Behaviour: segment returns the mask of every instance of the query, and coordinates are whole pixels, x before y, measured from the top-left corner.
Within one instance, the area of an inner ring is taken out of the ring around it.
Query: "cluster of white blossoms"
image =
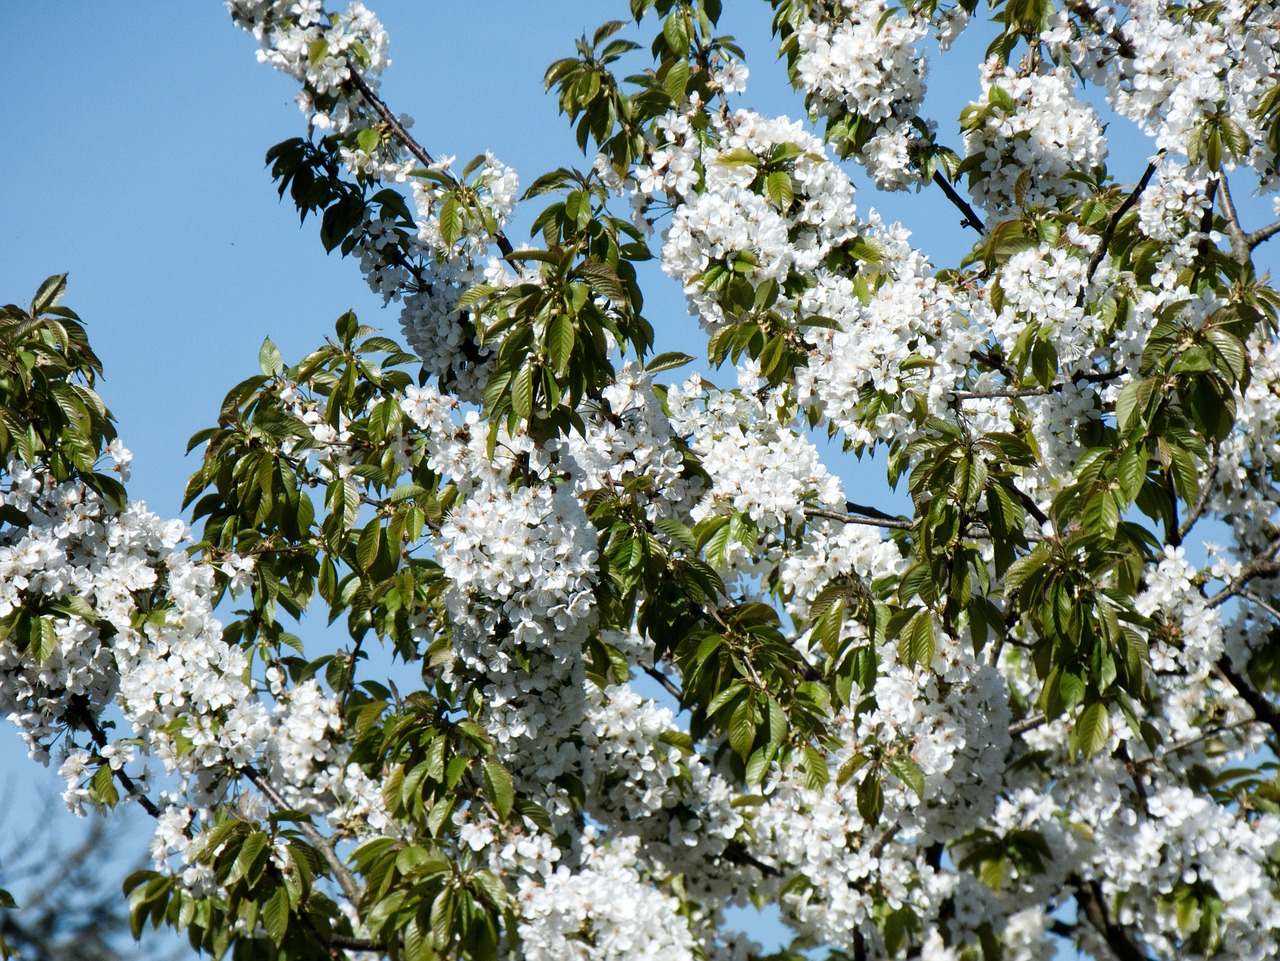
[[[822,463],[814,443],[786,423],[788,419],[774,408],[778,397],[768,394],[763,401],[752,393],[760,384],[743,369],[738,390],[724,391],[705,387],[699,376],[667,392],[673,428],[689,438],[689,443],[712,483],[690,516],[695,522],[716,514],[743,513],[768,541],[781,543],[787,530],[805,524],[804,506],[842,510],[845,498],[841,483]],[[767,560],[769,552],[739,544],[725,558],[726,563],[745,562],[761,553]]]
[[[672,714],[622,684],[600,690],[585,677],[582,647],[595,623],[596,533],[578,500],[592,491],[620,488],[637,476],[651,480],[646,507],[656,517],[694,499],[698,486],[684,479],[682,461],[646,376],[628,368],[604,395],[582,438],[571,439],[555,464],[524,437],[501,436],[493,460],[487,456],[485,426],[472,415],[455,422],[456,402],[431,388],[409,388],[402,408],[422,429],[428,465],[455,480],[466,497],[443,522],[434,548],[450,586],[445,596],[457,664],[451,670],[481,680],[486,698],[481,720],[522,791],[541,800],[560,832],[573,824],[573,808],[562,786],[569,777],[586,787],[586,811],[611,837],[641,839],[643,864],[664,876],[686,872],[698,879],[744,824],[725,779],[685,759],[684,752],[661,738],[679,729]],[[530,937],[559,945],[558,899],[599,881],[594,866],[604,854],[575,839],[566,853],[545,847],[548,839],[529,823],[524,837],[506,837],[495,826],[467,822],[465,843],[485,856],[493,869],[519,876],[526,908],[521,932],[547,929]],[[518,460],[536,478],[534,486],[511,487]],[[603,902],[591,914],[598,924],[610,923]],[[609,870],[630,872],[636,888],[634,858]],[[570,476],[552,484],[561,470]]]
[[[90,786],[102,766],[129,778],[135,790],[143,793],[163,783],[153,853],[159,868],[167,870],[176,855],[184,882],[196,893],[212,890],[209,869],[194,864],[194,815],[223,800],[230,785],[252,767],[260,767],[295,807],[322,814],[352,794],[343,771],[347,752],[332,698],[324,698],[314,680],[286,690],[277,671],[271,692],[276,704],[265,703],[249,678],[249,662],[240,647],[225,642],[221,622],[214,616],[215,570],[178,547],[188,535],[182,521],[161,519],[136,501],[117,509],[78,481],[51,486],[30,467],[12,460],[4,471],[3,503],[26,516],[26,524],[6,526],[0,536],[0,608],[5,614],[44,609],[25,651],[11,644],[0,645],[0,710],[18,727],[33,757],[46,762],[56,744],[62,755],[60,772],[68,784],[63,800],[76,812],[109,802],[100,785]],[[238,575],[250,567],[249,560],[230,555],[225,563]],[[101,719],[122,718],[124,730],[111,738]],[[129,452],[118,446],[109,453],[119,463],[128,464]],[[147,757],[161,761],[164,779],[144,764]]]
[[[965,156],[977,164],[968,177],[972,199],[996,216],[1015,208],[1054,206],[1072,198],[1088,196],[1089,186],[1067,175],[1093,172],[1104,165],[1108,147],[1097,111],[1076,97],[1074,77],[1066,68],[1047,72],[1018,71],[989,61],[983,68],[984,98],[966,109],[972,114],[965,131]]]
[[[385,132],[385,120],[352,79],[357,76],[363,85],[376,92],[379,74],[387,67],[387,35],[375,17],[356,1],[342,14],[325,14],[322,0],[228,0],[233,19],[260,40],[260,59],[304,83],[299,103],[313,125],[347,135],[339,156],[351,174],[401,183],[413,177],[413,192],[418,214],[416,239],[395,227],[391,216],[367,217],[355,237],[362,269],[371,288],[388,300],[403,300],[400,323],[409,346],[422,357],[426,372],[451,384],[466,401],[479,402],[483,385],[485,352],[473,348],[474,331],[457,306],[462,293],[481,281],[504,287],[516,275],[489,253],[513,209],[518,187],[517,174],[488,154],[467,184],[460,183],[452,171],[452,157],[423,168],[405,145]],[[364,132],[377,132],[372,147],[359,136]],[[396,121],[407,130],[412,119],[401,115]],[[447,216],[451,224],[442,229],[440,216]]]
[[[940,648],[930,669],[910,669],[895,663],[892,646],[878,652],[885,664],[872,692],[875,707],[864,713],[842,712],[832,730],[837,746],[828,764],[833,773],[849,771],[819,787],[809,786],[800,770],[783,768],[767,783],[765,798],[753,814],[752,825],[762,857],[799,873],[806,881],[781,899],[782,907],[799,929],[825,943],[851,950],[856,932],[868,933],[870,913],[882,898],[892,905],[909,904],[925,921],[926,929],[939,921],[944,901],[980,894],[980,911],[965,919],[958,910],[949,922],[955,930],[966,929],[973,938],[982,922],[1002,924],[1008,908],[970,879],[942,871],[928,860],[928,849],[984,824],[995,812],[1010,748],[1008,690],[997,670],[980,664],[959,643]],[[877,826],[866,822],[857,799],[864,778],[880,779],[884,811]],[[922,780],[912,788],[902,775],[904,761],[914,765]]]
[[[293,77],[305,86],[298,102],[309,118],[320,127],[346,132],[357,119],[360,109],[343,93],[354,69],[374,78],[388,66],[388,35],[376,17],[359,2],[352,2],[342,14],[327,14],[322,0],[228,0],[227,6],[234,20],[254,35],[261,45],[258,60]],[[329,112],[317,113],[313,98],[337,95],[337,105]]]
[[[651,377],[632,362],[619,367],[613,382],[601,392],[601,402],[584,419],[585,433],[572,433],[564,441],[578,488],[583,491],[624,491],[629,480],[643,478],[649,482],[631,495],[641,500],[648,520],[686,516],[702,493],[702,481],[688,472],[675,427],[663,408],[663,401],[655,392]]]
[[[696,943],[674,897],[655,888],[640,873],[636,840],[624,839],[595,845],[585,839],[589,849],[583,869],[576,873],[561,867],[541,885],[523,882],[519,931],[523,956],[531,961],[621,961],[639,956],[660,961],[693,961]]]
[[[668,152],[672,158],[694,156],[704,175],[693,184],[701,189],[682,191],[679,178],[655,179],[648,192],[664,196],[677,205],[665,237],[662,255],[663,269],[681,282],[699,321],[713,330],[726,320],[711,268],[744,276],[757,288],[769,280],[781,284],[792,274],[819,271],[831,253],[855,242],[867,228],[856,217],[853,186],[844,172],[826,158],[824,145],[800,124],[784,118],[769,119],[745,110],[726,118],[714,118],[718,144],[703,148],[688,122],[674,117],[659,125],[673,141],[658,147],[654,156]],[[768,176],[775,169],[789,176],[790,186],[782,200],[768,192]],[[795,313],[795,300],[783,293],[773,308],[781,314]],[[645,178],[640,177],[640,190],[645,191]]]
[[[1260,82],[1278,61],[1274,49],[1266,50],[1267,39],[1275,39],[1275,11],[1263,12],[1245,28],[1242,18],[1205,19],[1188,16],[1177,20],[1166,15],[1163,5],[1146,0],[1129,4],[1129,18],[1122,29],[1135,54],[1121,69],[1122,81],[1115,85],[1111,100],[1118,112],[1139,122],[1162,149],[1184,154],[1197,126],[1222,113],[1237,118],[1247,117],[1260,92]],[[1252,143],[1260,142],[1254,129],[1246,129]]]
[[[912,124],[924,102],[927,63],[916,44],[928,31],[928,23],[890,7],[881,0],[839,0],[834,16],[802,20],[795,29],[799,55],[794,66],[798,82],[806,89],[812,114],[832,120],[849,113],[873,131],[856,157],[881,189],[900,190],[920,183],[920,171],[911,164],[912,149],[927,144],[928,139]]]

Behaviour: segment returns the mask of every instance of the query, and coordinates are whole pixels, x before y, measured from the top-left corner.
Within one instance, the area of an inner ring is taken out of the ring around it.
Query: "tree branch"
[[[669,694],[676,699],[677,703],[683,704],[683,697],[681,689],[664,674],[653,665],[647,662],[641,661],[637,663],[644,673],[654,680]]]
[[[1046,724],[1048,720],[1047,716],[1042,713],[1037,713],[1010,724],[1008,730],[1011,737],[1015,737]]]
[[[953,185],[944,177],[941,171],[935,170],[932,179],[934,183],[940,186],[946,196],[960,211],[964,216],[961,226],[969,226],[981,233],[985,233],[985,226],[972,207],[955,189]]]
[[[803,511],[806,517],[828,519],[850,524],[892,529],[911,530],[915,524],[909,520],[897,518],[863,517],[815,507],[805,507]]]
[[[319,851],[333,872],[334,876],[346,897],[353,907],[359,902],[361,895],[360,887],[353,874],[338,855],[332,841],[320,832],[309,819],[297,822],[298,829]],[[289,810],[290,806],[284,800],[271,783],[254,767],[247,765],[240,770],[278,810]]]
[[[1217,669],[1253,711],[1256,720],[1270,727],[1275,734],[1280,735],[1280,710],[1263,694],[1253,687],[1251,683],[1232,666],[1228,657],[1224,655],[1217,663]]]
[[[330,934],[327,939],[330,947],[340,949],[348,950],[380,952],[384,953],[388,950],[386,945],[379,941],[354,937],[338,934]]]
[[[1280,561],[1277,561],[1277,556],[1280,552],[1280,535],[1271,540],[1266,549],[1254,557],[1243,567],[1238,575],[1221,590],[1206,601],[1207,607],[1216,608],[1234,596],[1238,596],[1251,579],[1258,576],[1280,573]]]
[[[349,83],[357,89],[363,98],[374,110],[410,154],[426,167],[436,166],[436,162],[427,150],[409,133],[365,79],[356,69],[351,67]],[[504,258],[510,262],[514,250],[510,242],[500,230],[494,236],[495,241]]]
[[[1106,255],[1120,221],[1127,212],[1135,205],[1157,170],[1159,160],[1163,158],[1165,152],[1160,150],[1155,160],[1149,163],[1141,179],[1119,208],[1114,212],[1105,229],[1098,247],[1091,257],[1086,270],[1086,286],[1092,279],[1098,267]],[[1086,288],[1082,287],[1077,299],[1077,306],[1082,306]]]
[[[887,513],[875,507],[860,504],[847,500],[845,508],[848,513],[860,515],[864,517],[875,518],[886,520],[898,520],[902,518]]]
[[[1225,172],[1219,166],[1218,175],[1218,196],[1227,224],[1227,232],[1231,245],[1234,258],[1242,265],[1249,264],[1251,248],[1245,233],[1241,226],[1238,214],[1230,190]]]
[[[1131,60],[1136,58],[1136,51],[1130,41],[1114,26],[1107,28],[1099,21],[1097,11],[1092,8],[1083,0],[1066,0],[1065,5],[1068,10],[1089,23],[1101,34],[1109,38],[1116,44],[1118,53],[1123,57]]]
[[[996,399],[1008,398],[1012,399],[1035,396],[1047,396],[1053,392],[1050,388],[1040,387],[1033,387],[1029,388],[1012,388],[983,391],[956,391],[953,395],[957,401]]]
[[[131,797],[135,798],[146,813],[153,818],[159,818],[161,809],[142,791],[122,768],[115,771],[114,775]],[[81,718],[95,744],[100,748],[106,748],[108,741],[104,731],[95,719],[89,717]]]
[[[1129,932],[1119,925],[1111,918],[1099,882],[1076,878],[1073,885],[1076,899],[1082,915],[1103,937],[1111,950],[1120,961],[1149,961],[1149,956]]]
[[[1280,221],[1276,221],[1266,226],[1247,234],[1245,238],[1247,245],[1251,251],[1280,232]]]

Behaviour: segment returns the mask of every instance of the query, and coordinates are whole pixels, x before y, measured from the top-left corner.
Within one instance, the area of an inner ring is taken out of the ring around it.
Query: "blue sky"
[[[225,389],[255,371],[259,344],[269,334],[291,363],[322,340],[340,313],[354,307],[363,320],[399,336],[395,316],[367,291],[355,265],[324,253],[311,222],[300,229],[292,205],[280,203],[262,157],[271,144],[304,132],[292,80],[256,63],[254,40],[234,27],[216,0],[141,0],[120,6],[77,0],[6,0],[7,51],[0,61],[0,83],[7,92],[8,148],[0,152],[0,221],[8,241],[0,265],[0,302],[27,302],[44,276],[69,271],[68,305],[80,312],[107,370],[102,391],[135,458],[131,493],[163,515],[177,515],[186,477],[196,464],[183,456],[188,436],[213,422]],[[416,117],[415,133],[435,155],[470,156],[488,148],[520,172],[523,184],[555,166],[587,164],[540,79],[548,62],[571,53],[573,38],[607,18],[627,16],[624,0],[510,0],[485,6],[425,0],[369,0],[390,31],[392,63],[382,90],[393,109]],[[773,54],[766,3],[727,3],[723,31],[737,35],[747,52],[752,76],[744,103],[767,113],[804,113]],[[864,188],[858,200],[906,223],[935,259],[952,260],[969,247],[956,213],[935,191],[882,198]],[[930,102],[945,142],[960,145],[955,119],[962,105],[978,95],[977,65],[986,41],[974,36],[931,65]],[[656,274],[646,294],[660,349],[702,353],[702,341],[675,285]],[[0,743],[1,780],[33,799],[36,784],[61,784],[26,761],[6,723]],[[1121,180],[1137,180],[1151,150],[1135,137],[1114,141],[1111,166]],[[882,491],[881,470],[844,475],[861,500]]]

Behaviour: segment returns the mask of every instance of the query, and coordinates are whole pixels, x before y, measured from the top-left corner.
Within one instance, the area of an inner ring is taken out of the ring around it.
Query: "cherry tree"
[[[399,314],[400,341],[344,314],[314,353],[288,362],[271,342],[193,445],[203,457],[185,492],[195,530],[128,500],[129,454],[93,384],[101,368],[57,275],[0,318],[0,702],[36,759],[59,765],[72,810],[136,804],[154,818],[153,866],[126,881],[134,930],[168,924],[214,955],[244,958],[753,958],[763,953],[725,919],[731,907],[774,905],[796,940],[774,958],[1051,959],[1066,947],[1099,958],[1271,958],[1280,932],[1280,596],[1280,297],[1253,261],[1280,224],[1246,223],[1231,193],[1280,187],[1280,9],[1259,0],[999,2],[771,0],[778,48],[811,113],[807,123],[750,111],[742,51],[717,29],[721,0],[630,0],[631,22],[606,22],[545,76],[588,159],[521,183],[500,158],[439,159],[379,92],[389,38],[361,3],[330,13],[319,0],[230,0],[230,17],[259,43],[259,60],[296,78],[309,132],[267,155],[279,187]],[[845,161],[971,227],[973,249],[958,264],[936,265],[856,195]],[[717,379],[669,373],[692,359],[653,343],[635,265],[654,258],[682,285]],[[927,53],[941,55],[974,18],[994,37],[957,130],[923,115]],[[862,503],[822,459],[822,432],[910,494],[910,511]],[[1154,156],[1108,158],[1107,123],[1134,125]],[[337,648],[302,640],[318,616],[346,627]],[[536,209],[529,243],[506,232],[517,203]]]

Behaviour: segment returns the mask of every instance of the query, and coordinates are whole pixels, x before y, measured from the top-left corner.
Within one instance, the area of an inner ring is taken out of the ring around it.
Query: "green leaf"
[[[663,26],[663,33],[669,50],[678,56],[683,57],[688,53],[690,39],[686,31],[682,14],[683,8],[679,7],[665,19]]]
[[[277,948],[281,945],[288,928],[290,913],[288,890],[281,885],[274,892],[263,907],[261,918],[268,935]]]
[[[281,352],[268,336],[265,338],[259,353],[259,365],[264,375],[269,377],[277,375],[283,371],[283,365]]]
[[[575,342],[575,332],[572,318],[565,314],[557,314],[548,325],[547,336],[547,344],[548,354],[558,375],[566,372]]]
[[[463,219],[463,208],[456,195],[450,195],[442,206],[439,219],[441,235],[445,245],[452,246],[462,235],[464,226]]]
[[[531,363],[526,362],[520,369],[514,377],[511,389],[511,403],[512,409],[517,416],[526,420],[532,412],[533,386],[533,368]]]
[[[381,138],[378,130],[374,128],[371,127],[360,130],[356,137],[357,144],[360,150],[371,155],[377,147]]]
[[[915,794],[917,798],[923,800],[924,794],[924,777],[920,768],[908,757],[898,757],[889,761],[887,765],[889,770],[897,776]]]
[[[30,307],[30,313],[34,316],[38,317],[57,306],[65,292],[67,284],[67,274],[63,273],[46,278],[40,285]]]
[[[794,192],[791,174],[786,171],[773,171],[767,175],[765,187],[767,196],[776,203],[781,210],[786,211],[791,207],[794,199]]]
[[[256,884],[262,874],[267,862],[267,850],[269,839],[266,833],[261,831],[253,831],[245,840],[236,859],[236,872],[252,886]]]
[[[620,307],[628,307],[628,299],[622,284],[616,272],[606,264],[594,262],[586,262],[578,267],[577,274],[586,279],[597,292],[604,296],[614,305]]]
[[[898,651],[900,659],[909,666],[929,666],[933,659],[935,648],[935,638],[932,618],[927,610],[921,610],[909,622],[899,639]]]
[[[673,102],[678,105],[684,100],[690,74],[690,67],[686,60],[681,59],[675,61],[667,72],[663,82],[664,89]]]
[[[486,792],[502,819],[506,819],[511,812],[515,801],[514,784],[510,774],[502,764],[491,758],[486,758],[482,764]]]
[[[694,360],[693,356],[680,352],[664,352],[653,357],[645,366],[645,370],[650,373],[654,373],[683,366]]]
[[[883,789],[878,775],[873,771],[866,776],[858,786],[856,793],[857,808],[864,820],[871,826],[878,824],[883,811]]]
[[[1106,745],[1110,731],[1108,710],[1104,702],[1094,701],[1084,709],[1075,724],[1074,733],[1077,746],[1081,753],[1088,757],[1096,753]]]

